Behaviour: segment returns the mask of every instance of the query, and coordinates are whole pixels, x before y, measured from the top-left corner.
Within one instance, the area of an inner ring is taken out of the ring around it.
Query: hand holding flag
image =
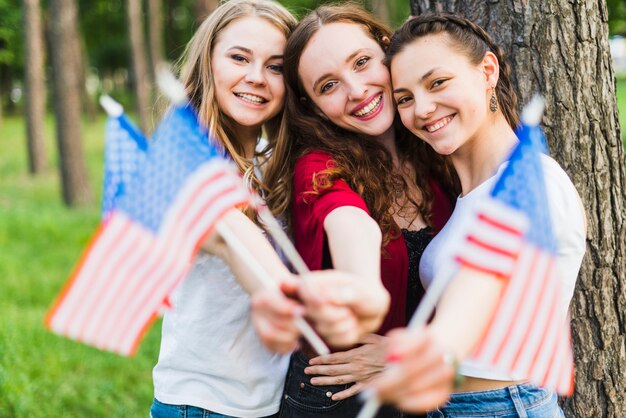
[[[141,337],[162,306],[167,303],[167,296],[185,275],[200,243],[210,234],[222,216],[236,206],[254,203],[236,170],[211,143],[205,129],[199,125],[196,115],[187,102],[182,86],[169,74],[165,81],[166,92],[178,105],[169,112],[156,131],[154,144],[150,146],[140,170],[135,174],[136,167],[120,166],[109,189],[113,190],[105,202],[106,211],[111,210],[62,294],[48,315],[47,324],[54,332],[100,348],[126,355],[134,353]],[[224,225],[217,225],[221,236],[241,255],[241,259],[267,288],[277,288],[276,283],[259,264],[237,237]],[[328,348],[301,316],[295,319],[298,328],[320,354],[328,353]],[[118,123],[123,122],[121,105],[104,98],[104,105]],[[141,144],[139,134],[128,129],[128,125],[117,131],[124,140],[135,135],[135,144]],[[121,189],[126,180],[129,184],[123,195]]]
[[[541,159],[544,143],[539,123],[543,108],[542,100],[536,99],[526,107],[522,117],[522,125],[516,132],[519,142],[487,200],[478,209],[474,223],[470,225],[456,256],[460,269],[456,276],[471,274],[503,281],[503,291],[485,328],[477,327],[475,332],[482,337],[471,359],[493,369],[508,373],[512,380],[527,379],[540,386],[555,390],[564,395],[570,395],[573,390],[573,358],[569,333],[569,323],[564,312],[559,309],[561,292],[555,264],[556,250],[548,208]],[[450,281],[447,277],[436,277],[410,324],[410,328],[423,327]],[[368,401],[357,418],[373,417],[381,404],[375,392],[367,392]],[[407,377],[392,367],[381,380],[387,389]],[[397,393],[390,397],[396,399]]]

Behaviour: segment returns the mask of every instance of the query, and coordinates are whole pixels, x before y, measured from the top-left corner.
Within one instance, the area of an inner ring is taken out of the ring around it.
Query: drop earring
[[[491,112],[495,113],[497,110],[498,105],[497,98],[495,90],[495,87],[492,87],[492,90],[490,100],[490,108]]]

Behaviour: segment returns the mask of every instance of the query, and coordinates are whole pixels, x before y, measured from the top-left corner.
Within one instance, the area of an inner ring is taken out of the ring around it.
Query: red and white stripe
[[[524,240],[523,236],[529,222],[524,215],[496,201],[491,201],[479,209],[479,221],[473,227],[457,259],[463,266],[490,273],[508,280],[503,295],[495,312],[492,322],[472,359],[510,374],[516,379],[527,379],[540,386],[555,390],[564,395],[570,395],[573,390],[573,360],[568,317],[560,306],[560,283],[557,276],[554,255]]]
[[[159,233],[155,234],[132,220],[122,212],[115,210],[99,230],[60,298],[51,311],[47,319],[47,324],[54,332],[103,349],[129,355],[134,353],[142,336],[156,316],[169,294],[185,275],[201,240],[209,233],[222,215],[232,208],[249,202],[249,194],[243,186],[241,179],[228,163],[216,159],[202,166],[188,178],[182,189],[166,212]]]

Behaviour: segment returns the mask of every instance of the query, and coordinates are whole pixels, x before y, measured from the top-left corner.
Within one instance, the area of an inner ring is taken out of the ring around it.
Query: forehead
[[[230,23],[219,32],[214,48],[215,51],[228,49],[234,46],[244,47],[255,52],[265,52],[271,55],[282,55],[286,42],[286,38],[283,32],[276,26],[265,19],[258,17],[245,17],[234,20]]]
[[[370,36],[362,26],[357,24],[344,22],[336,22],[323,25],[310,40],[305,47],[300,59],[300,70],[306,67],[314,68],[316,72],[323,73],[332,70],[336,67],[345,63],[345,61],[351,54],[360,49],[365,48],[382,53],[382,50],[378,43]]]
[[[456,45],[454,40],[448,35],[444,33],[438,33],[424,36],[407,43],[394,57],[391,63],[391,72],[394,82],[399,81],[409,75],[417,77],[421,77],[425,71],[429,71],[433,68],[445,68],[458,70],[469,65],[469,60],[466,54],[462,53]]]

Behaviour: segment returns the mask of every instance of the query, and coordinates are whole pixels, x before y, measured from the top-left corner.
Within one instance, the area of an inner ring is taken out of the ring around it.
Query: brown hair
[[[399,183],[406,191],[406,185],[402,176],[395,173],[391,156],[379,142],[329,123],[320,113],[305,91],[298,72],[301,55],[310,40],[323,25],[338,22],[352,23],[359,26],[385,50],[391,31],[361,7],[350,4],[321,6],[302,19],[288,40],[285,52],[284,73],[287,90],[287,98],[285,106],[286,128],[279,135],[276,142],[271,143],[272,155],[264,178],[268,188],[267,203],[276,215],[286,216],[288,228],[292,228],[291,207],[293,200],[293,171],[296,159],[313,150],[327,151],[336,164],[317,174],[312,178],[315,191],[329,187],[334,179],[342,179],[363,198],[373,219],[377,221],[383,233],[383,246],[399,231],[391,211],[395,198],[394,191]],[[402,161],[410,161],[417,171],[415,181],[422,193],[423,199],[417,206],[424,219],[428,222],[432,196],[429,180],[432,176],[430,168],[443,165],[443,159],[408,133],[397,117],[394,123],[399,153]]]
[[[402,51],[404,47],[419,38],[438,33],[447,33],[455,42],[456,48],[467,56],[471,63],[478,65],[483,59],[487,51],[491,51],[496,57],[499,63],[500,71],[496,93],[499,106],[509,125],[515,130],[519,122],[519,116],[516,109],[517,98],[510,79],[511,70],[505,59],[504,53],[485,30],[473,22],[465,18],[447,13],[426,13],[410,19],[399,29],[394,33],[387,51],[386,63],[389,65],[395,56]]]
[[[298,22],[285,7],[274,1],[268,0],[231,0],[223,3],[204,20],[188,44],[178,63],[181,78],[191,102],[197,110],[200,121],[204,123],[213,137],[217,139],[227,152],[255,190],[260,188],[260,181],[255,177],[253,163],[243,156],[243,148],[234,134],[233,121],[222,112],[217,102],[215,94],[215,86],[211,66],[211,56],[221,31],[225,29],[229,24],[238,19],[248,17],[257,17],[265,20],[283,32],[287,39]],[[270,140],[278,135],[283,119],[282,112],[264,124],[265,131]],[[252,216],[252,212],[247,211],[248,216]]]

